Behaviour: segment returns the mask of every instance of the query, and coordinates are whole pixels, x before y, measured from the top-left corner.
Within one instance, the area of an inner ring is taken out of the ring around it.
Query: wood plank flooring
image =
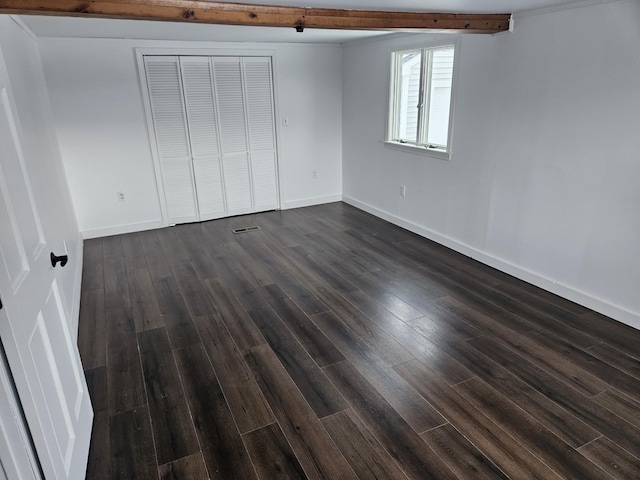
[[[252,215],[86,241],[78,342],[95,412],[87,478],[132,480],[369,479],[640,479],[640,332],[502,273],[340,202],[300,209]],[[255,225],[262,230],[234,235],[231,229]]]

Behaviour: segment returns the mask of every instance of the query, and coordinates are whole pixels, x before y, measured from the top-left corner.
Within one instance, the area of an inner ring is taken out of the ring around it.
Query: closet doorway
[[[186,223],[277,209],[280,205],[279,198],[272,67],[271,56],[230,56],[142,55],[141,66],[144,70],[144,92],[159,192],[167,224]]]

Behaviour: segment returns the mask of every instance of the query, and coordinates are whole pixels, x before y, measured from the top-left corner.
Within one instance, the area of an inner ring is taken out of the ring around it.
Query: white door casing
[[[9,82],[2,58],[0,56],[0,143],[2,150],[0,156],[0,289],[3,307],[0,335],[38,457],[46,479],[84,479],[88,454],[93,414],[78,350],[72,339],[61,296],[49,258],[49,251],[31,185],[21,145],[21,130],[11,95]]]

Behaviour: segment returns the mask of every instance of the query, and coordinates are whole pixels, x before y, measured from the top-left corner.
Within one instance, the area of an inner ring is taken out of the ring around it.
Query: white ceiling
[[[157,40],[192,41],[265,42],[292,43],[342,43],[358,39],[390,33],[388,32],[332,30],[307,29],[302,33],[298,33],[292,28],[248,27],[238,26],[193,24],[144,21],[56,17],[22,16],[23,20],[38,37],[118,38]],[[577,6],[581,4],[590,4],[605,0],[243,0],[242,3],[328,8],[403,11],[415,11],[449,13],[518,13],[547,8]]]
[[[300,34],[292,28],[197,24],[107,19],[59,17],[21,16],[23,20],[38,37],[108,38],[154,40],[223,42],[264,42],[287,43],[344,43],[352,40],[390,33],[384,32],[337,30],[307,29]]]
[[[468,13],[512,13],[579,2],[581,0],[273,0],[269,1],[261,0],[250,0],[232,1],[226,0],[230,3],[269,4],[287,6],[372,10],[402,11]]]

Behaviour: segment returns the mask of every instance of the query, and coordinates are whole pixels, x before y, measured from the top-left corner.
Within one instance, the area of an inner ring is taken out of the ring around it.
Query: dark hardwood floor
[[[347,205],[336,203],[293,210],[272,212],[86,241],[79,342],[95,415],[87,478],[94,479],[356,479],[640,479],[640,332],[522,282]],[[262,230],[234,235],[231,229],[255,225]]]

